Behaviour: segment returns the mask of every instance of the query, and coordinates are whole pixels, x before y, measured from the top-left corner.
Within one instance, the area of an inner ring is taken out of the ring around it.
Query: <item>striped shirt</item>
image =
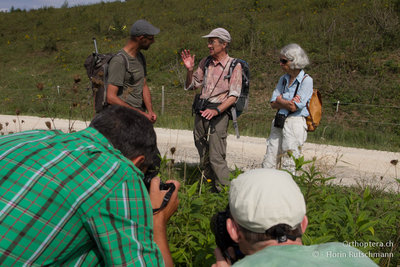
[[[151,202],[142,179],[144,174],[110,144],[105,137],[92,127],[69,135],[58,131],[33,130],[0,137],[0,266],[11,266],[49,265],[58,266],[164,266],[161,253],[153,239],[153,222]]]
[[[237,65],[232,72],[231,80],[223,78],[228,75],[230,65],[233,59],[227,55],[225,58],[220,61],[213,59],[210,63],[208,67],[206,80],[206,84],[204,84],[204,72],[203,70],[206,58],[202,59],[199,64],[199,66],[193,75],[192,84],[185,90],[190,90],[196,88],[203,88],[201,98],[204,99],[208,99],[209,102],[214,103],[221,103],[225,101],[229,96],[234,96],[239,97],[241,92],[242,82],[242,68],[241,63]]]

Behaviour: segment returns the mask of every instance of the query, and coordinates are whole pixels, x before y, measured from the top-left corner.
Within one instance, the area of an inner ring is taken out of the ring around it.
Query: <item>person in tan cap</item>
[[[302,236],[306,229],[308,222],[306,214],[306,205],[300,189],[289,173],[280,170],[270,169],[254,169],[239,175],[237,179],[232,180],[229,195],[229,205],[230,217],[226,221],[227,232],[234,242],[238,243],[240,250],[246,257],[236,262],[234,266],[330,266],[378,266],[359,250],[343,243],[334,242],[308,246],[302,245]],[[230,266],[230,262],[224,258],[221,251],[218,247],[215,252],[217,262],[212,267],[219,267]]]
[[[110,61],[108,70],[107,103],[111,104],[124,106],[136,110],[149,119],[152,123],[156,122],[157,116],[153,110],[150,90],[147,84],[146,77],[147,73],[146,68],[146,61],[144,56],[140,50],[147,50],[155,41],[155,36],[161,31],[145,20],[141,19],[135,22],[131,27],[130,32],[130,37],[125,46]]]
[[[231,40],[230,32],[223,28],[216,28],[202,38],[208,38],[207,46],[209,50],[209,56],[201,60],[196,70],[195,67],[195,55],[191,54],[190,50],[183,50],[181,54],[182,59],[187,71],[185,90],[201,89],[201,93],[195,99],[193,106],[193,110],[195,114],[194,131],[194,141],[200,157],[200,163],[201,167],[204,171],[205,177],[213,181],[213,190],[218,191],[219,185],[228,185],[230,173],[226,160],[227,132],[229,120],[229,116],[226,111],[236,102],[241,93],[242,77],[242,66],[239,64],[235,67],[230,78],[227,78],[229,67],[233,60],[228,54],[228,47]]]

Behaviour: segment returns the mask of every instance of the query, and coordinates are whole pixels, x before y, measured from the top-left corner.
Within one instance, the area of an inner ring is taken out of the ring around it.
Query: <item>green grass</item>
[[[267,103],[279,77],[282,73],[277,63],[279,48],[291,42],[299,43],[308,53],[312,63],[306,70],[314,79],[314,84],[322,93],[324,106],[322,123],[316,132],[309,134],[308,141],[385,150],[400,151],[400,74],[400,31],[400,0],[343,0],[265,1],[225,0],[216,2],[211,0],[197,1],[158,0],[136,1],[132,0],[68,8],[43,8],[38,10],[0,13],[0,48],[3,53],[0,65],[0,114],[14,114],[18,109],[22,115],[56,116],[66,118],[87,119],[92,113],[91,109],[89,85],[83,66],[84,59],[93,51],[92,36],[97,38],[100,52],[115,52],[124,45],[130,25],[139,18],[146,18],[161,29],[154,45],[145,53],[148,64],[148,81],[152,91],[154,105],[159,117],[155,126],[192,129],[191,105],[194,93],[182,91],[185,74],[179,55],[181,50],[188,47],[196,56],[196,61],[207,55],[206,41],[200,37],[216,27],[224,27],[230,31],[233,39],[229,52],[231,56],[242,58],[249,62],[251,70],[250,110],[239,119],[241,134],[267,137],[274,112]],[[165,88],[165,110],[161,116],[161,86]],[[74,78],[77,74],[82,79],[75,85]],[[334,103],[341,102],[337,113]],[[43,90],[36,88],[39,83],[43,84]],[[62,94],[56,93],[59,85]]]

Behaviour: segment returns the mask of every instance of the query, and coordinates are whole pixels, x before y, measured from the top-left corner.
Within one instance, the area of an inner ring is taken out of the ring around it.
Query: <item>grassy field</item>
[[[40,115],[67,118],[91,119],[92,114],[91,93],[83,65],[84,60],[93,51],[92,36],[97,38],[100,52],[115,52],[124,45],[130,25],[137,19],[145,18],[161,29],[154,45],[145,53],[148,64],[148,81],[152,91],[154,105],[159,117],[156,127],[193,128],[190,108],[194,93],[183,91],[185,72],[179,56],[180,50],[187,48],[196,54],[196,61],[207,55],[206,41],[200,37],[216,27],[224,27],[230,31],[233,39],[229,52],[231,56],[242,58],[249,62],[251,70],[250,108],[240,119],[239,124],[242,135],[267,136],[274,111],[268,106],[268,101],[281,73],[278,62],[279,49],[286,44],[293,42],[299,43],[308,53],[312,63],[305,71],[313,77],[315,86],[323,93],[324,111],[321,125],[316,132],[309,134],[308,141],[313,142],[396,151],[400,151],[400,49],[398,45],[400,41],[399,24],[400,0],[344,0],[264,1],[226,0],[220,1],[134,0],[68,8],[44,8],[27,12],[16,10],[10,13],[0,13],[0,48],[3,53],[0,62],[0,113],[7,114]],[[161,111],[162,85],[165,89],[165,105],[163,115]]]

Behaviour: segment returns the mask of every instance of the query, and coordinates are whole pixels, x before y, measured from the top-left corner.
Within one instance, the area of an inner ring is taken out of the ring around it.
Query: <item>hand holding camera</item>
[[[180,185],[178,181],[171,180],[164,183],[157,176],[159,172],[161,164],[161,157],[159,151],[153,155],[153,161],[152,165],[148,167],[147,171],[145,172],[143,180],[150,195],[151,200],[153,208],[153,214],[160,213],[163,209],[167,207],[169,202],[173,202],[173,197],[177,199],[177,192],[176,192]],[[176,210],[178,202],[176,204],[176,208],[167,216],[167,221],[171,216]],[[175,206],[175,203],[172,203],[172,206]],[[161,202],[159,199],[162,198]]]
[[[213,233],[215,237],[216,244],[220,251],[216,251],[217,253],[221,252],[222,256],[224,257],[226,261],[230,262],[232,264],[239,259],[244,257],[243,253],[241,252],[237,243],[233,241],[229,234],[227,230],[226,221],[230,216],[229,205],[224,212],[219,212],[212,217],[210,222],[210,226]]]
[[[150,189],[149,194],[150,192],[150,197],[153,209],[153,213],[155,217],[160,217],[165,224],[176,210],[177,210],[179,202],[177,193],[181,184],[178,181],[172,180],[167,181],[166,183],[162,183],[159,177],[154,177],[151,181]]]

